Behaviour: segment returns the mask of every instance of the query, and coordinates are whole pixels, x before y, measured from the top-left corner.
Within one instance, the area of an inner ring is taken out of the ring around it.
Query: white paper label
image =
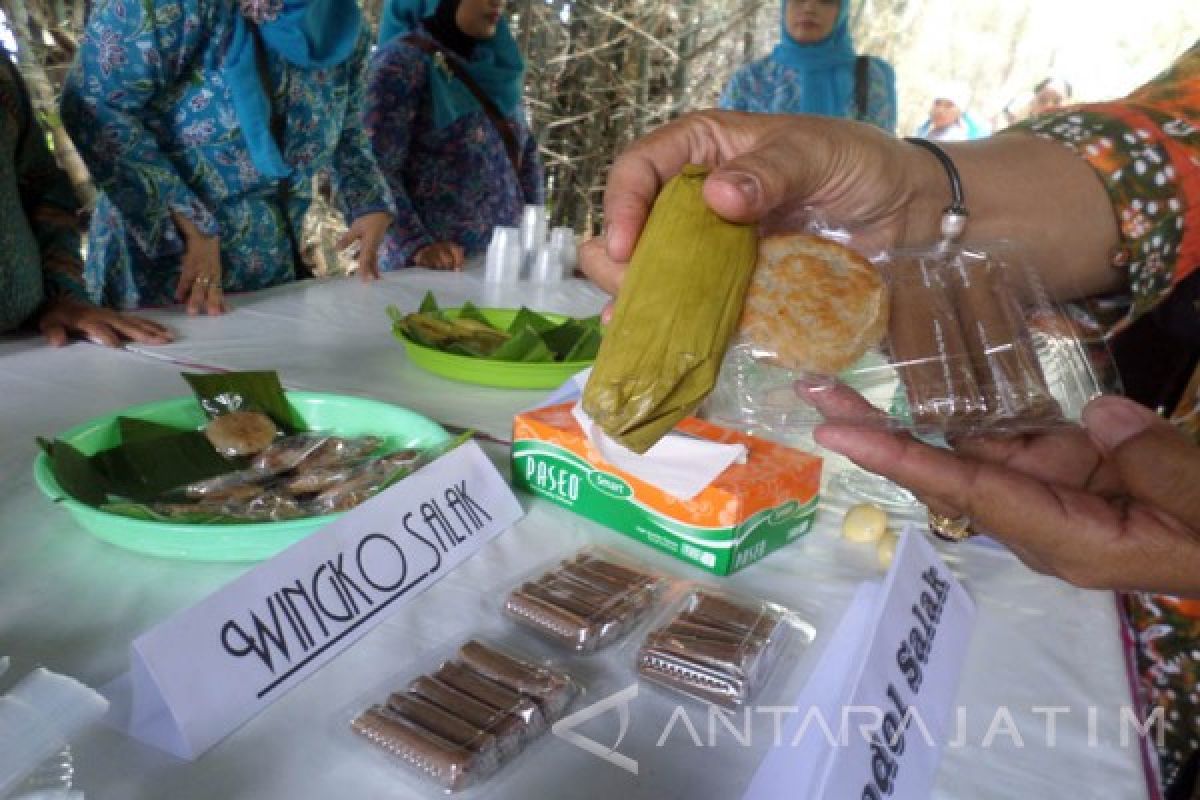
[[[239,578],[206,599],[139,637],[132,646],[127,728],[132,735],[187,759],[207,750],[367,632],[393,610],[423,592],[524,514],[512,491],[475,442],[468,442]]]
[[[827,799],[898,800],[928,798],[950,725],[958,682],[975,618],[975,604],[920,531],[910,526],[902,538],[892,567],[877,597],[875,611],[858,644],[844,640],[830,643],[857,653],[848,670],[844,651],[838,659],[827,653],[803,692],[788,729],[801,732],[769,753],[745,796],[756,799],[794,797],[797,784],[813,786],[810,797]],[[809,688],[814,686],[841,699],[833,713],[826,702],[815,702]],[[813,710],[824,721],[825,747],[814,748]],[[862,592],[851,610],[861,615]],[[834,670],[843,676],[839,684]]]

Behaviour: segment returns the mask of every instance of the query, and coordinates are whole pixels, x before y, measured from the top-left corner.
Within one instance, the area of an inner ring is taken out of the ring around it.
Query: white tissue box
[[[693,418],[685,419],[676,430],[712,441],[742,444],[749,450],[745,463],[733,464],[691,500],[681,500],[603,461],[570,412],[573,404],[569,403],[521,413],[513,420],[513,484],[717,575],[727,575],[755,562],[810,530],[817,507],[822,464],[819,457]]]

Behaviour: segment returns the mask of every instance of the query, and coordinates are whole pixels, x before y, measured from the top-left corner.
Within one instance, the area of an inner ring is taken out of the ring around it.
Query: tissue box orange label
[[[513,448],[513,484],[721,576],[751,564],[810,530],[818,503],[822,460],[816,456],[689,417],[677,426],[678,431],[717,442],[743,444],[748,450],[746,463],[732,465],[692,500],[682,500],[603,461],[571,414],[571,403],[525,412],[514,417]]]

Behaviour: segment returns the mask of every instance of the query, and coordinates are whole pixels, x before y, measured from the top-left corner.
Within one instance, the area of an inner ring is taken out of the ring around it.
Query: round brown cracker
[[[789,369],[832,375],[847,369],[881,340],[887,330],[889,306],[887,285],[875,267],[858,253],[838,243],[810,235],[793,234],[761,238],[755,272],[747,293],[738,333],[770,362]]]

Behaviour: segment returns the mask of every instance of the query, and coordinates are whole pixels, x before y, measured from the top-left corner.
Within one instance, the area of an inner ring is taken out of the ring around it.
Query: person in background
[[[225,311],[224,292],[254,290],[288,282],[304,275],[298,244],[316,173],[330,171],[350,225],[342,245],[360,244],[359,268],[364,280],[376,277],[376,253],[392,214],[391,198],[361,126],[361,105],[370,37],[356,3],[337,0],[109,0],[93,6],[77,60],[64,84],[62,118],[102,191],[91,223],[86,271],[88,289],[94,301],[125,308],[185,301],[189,313]]]
[[[816,442],[914,491],[931,510],[931,527],[982,531],[1005,543],[1028,567],[1084,587],[1120,590],[1134,631],[1142,701],[1163,711],[1159,775],[1171,798],[1195,798],[1200,728],[1200,443],[1152,410],[1124,396],[1095,398],[1083,411],[1081,426],[1013,439],[967,436],[954,440],[953,449],[934,448],[900,432],[825,423],[815,431]],[[979,143],[942,145],[960,172],[971,216],[962,241],[967,246],[1007,239],[1020,242],[1050,293],[1061,300],[1126,291],[1131,294],[1124,330],[1150,316],[1160,317],[1160,343],[1200,351],[1200,48],[1198,41],[1173,67],[1124,100],[1049,113]],[[633,145],[612,168],[605,196],[606,236],[581,249],[582,268],[602,287],[615,292],[655,196],[664,182],[690,162],[713,166],[704,188],[706,201],[721,216],[744,223],[785,220],[812,206],[833,226],[849,228],[870,249],[927,245],[939,239],[939,222],[949,194],[946,172],[934,157],[917,146],[836,120],[704,112],[672,123]],[[843,418],[878,413],[848,387],[826,392],[797,389],[825,414]],[[1195,422],[1200,381],[1191,382],[1178,413]],[[921,314],[923,309],[893,307],[891,314]]]
[[[981,138],[988,135],[989,131],[967,111],[970,93],[966,85],[956,81],[946,81],[935,93],[929,116],[918,128],[915,134],[918,137],[936,141],[961,141]]]
[[[157,345],[171,341],[171,332],[157,323],[93,305],[88,299],[83,282],[76,198],[65,173],[57,166],[32,109],[24,83],[7,53],[0,52],[0,157],[5,165],[0,171],[0,249],[5,254],[0,269],[0,332],[12,331],[33,322],[52,345],[61,346],[77,335],[101,344],[118,347],[124,339]]]
[[[894,134],[897,120],[895,75],[892,67],[880,58],[856,55],[849,28],[849,0],[783,0],[780,41],[769,56],[744,66],[735,73],[720,97],[719,107],[723,109],[767,113],[804,113],[861,120]]]
[[[544,203],[543,172],[536,141],[525,120],[522,105],[524,63],[503,14],[504,0],[388,0],[380,23],[380,45],[372,62],[367,93],[365,125],[376,156],[396,199],[397,217],[387,234],[380,260],[383,270],[395,270],[411,265],[441,269],[461,269],[465,260],[485,252],[494,226],[518,226],[524,205]]]
[[[1032,115],[1036,116],[1058,110],[1070,104],[1072,97],[1072,88],[1069,82],[1061,78],[1052,76],[1044,79],[1035,86],[1033,92],[1033,98],[1030,109]]]

